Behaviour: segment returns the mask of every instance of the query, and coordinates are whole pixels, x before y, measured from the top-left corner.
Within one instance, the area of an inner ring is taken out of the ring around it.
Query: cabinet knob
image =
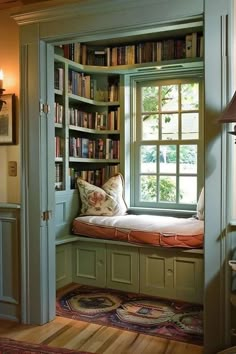
[[[104,261],[103,260],[99,260],[98,263],[99,267],[100,266],[104,265]]]
[[[167,275],[172,275],[173,274],[173,270],[172,269],[168,269],[167,271]]]

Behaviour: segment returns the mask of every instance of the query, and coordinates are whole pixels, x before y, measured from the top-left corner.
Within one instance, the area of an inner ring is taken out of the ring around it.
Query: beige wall
[[[6,89],[5,94],[12,93],[16,93],[16,144],[6,146],[0,145],[0,203],[20,203],[20,157],[19,134],[19,56],[19,30],[18,26],[10,16],[10,11],[5,10],[0,12],[0,30],[1,34],[0,39],[0,67],[4,72],[4,88]],[[17,176],[15,177],[8,176],[8,161],[17,161]]]
[[[8,10],[0,10],[0,67],[4,72],[5,77],[4,82],[5,93],[15,93],[17,98],[16,111],[16,121],[17,141],[15,145],[7,146],[0,145],[0,203],[20,203],[20,173],[21,169],[20,164],[19,125],[19,65],[19,28],[15,21],[11,18],[11,14],[22,12],[22,5]],[[64,5],[66,0],[51,0],[49,1],[45,1],[29,6],[23,6],[27,9],[37,10],[57,5]],[[17,161],[17,176],[15,177],[8,176],[8,161]],[[80,0],[67,0],[66,3],[75,3],[80,2]]]

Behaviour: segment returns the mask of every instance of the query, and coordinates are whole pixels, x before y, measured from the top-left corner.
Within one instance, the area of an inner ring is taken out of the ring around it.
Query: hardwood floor
[[[0,337],[5,337],[27,342],[47,345],[55,347],[62,347],[70,349],[74,349],[87,351],[99,354],[176,354],[203,354],[203,348],[199,346],[188,344],[136,333],[79,321],[69,319],[60,317],[56,317],[56,319],[42,326],[25,325],[5,320],[0,320]]]

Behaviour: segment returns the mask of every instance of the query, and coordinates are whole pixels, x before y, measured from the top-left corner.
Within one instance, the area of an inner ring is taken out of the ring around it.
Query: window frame
[[[173,74],[173,70],[161,71],[142,74],[126,75],[124,82],[125,86],[125,90],[124,94],[125,100],[124,112],[125,122],[125,137],[124,161],[125,179],[129,178],[130,183],[126,188],[126,198],[128,202],[128,205],[132,212],[137,212],[170,214],[174,215],[174,213],[193,213],[196,209],[196,204],[158,203],[137,202],[135,198],[139,187],[139,171],[138,166],[136,169],[136,161],[140,144],[136,143],[136,132],[135,128],[137,112],[136,101],[138,99],[137,92],[137,86],[140,84],[156,81],[164,81],[168,82],[175,81],[181,82],[188,81],[195,81],[199,82],[199,131],[198,152],[198,157],[197,164],[198,168],[197,177],[197,197],[199,194],[204,182],[204,105],[204,80],[202,68],[193,68],[186,70],[177,70]],[[179,140],[180,144],[184,145],[184,140]]]

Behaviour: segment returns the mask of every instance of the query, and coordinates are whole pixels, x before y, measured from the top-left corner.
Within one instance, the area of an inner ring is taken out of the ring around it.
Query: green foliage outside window
[[[162,178],[160,181],[160,201],[171,202],[175,202],[176,200],[176,187],[172,180],[170,178],[166,177],[167,178]],[[154,176],[149,176],[149,178],[145,179],[142,183],[142,197],[143,201],[156,201],[156,177]]]

